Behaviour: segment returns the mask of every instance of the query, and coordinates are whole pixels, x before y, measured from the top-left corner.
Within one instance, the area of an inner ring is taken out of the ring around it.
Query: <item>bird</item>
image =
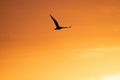
[[[66,28],[71,28],[71,26],[67,27],[65,27],[59,26],[59,24],[55,18],[50,14],[50,16],[55,24],[56,27],[55,30],[60,30]]]

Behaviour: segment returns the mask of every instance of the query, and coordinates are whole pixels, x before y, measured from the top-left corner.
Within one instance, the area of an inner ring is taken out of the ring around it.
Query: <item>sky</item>
[[[0,80],[120,80],[120,68],[119,70],[120,64],[119,60],[120,54],[120,36],[119,38],[120,32],[120,1],[118,0],[1,0],[0,3],[0,43],[0,76],[1,74]],[[73,26],[68,29],[59,30],[59,31],[54,30],[55,26],[51,18],[50,19],[50,14],[58,21],[61,26]]]

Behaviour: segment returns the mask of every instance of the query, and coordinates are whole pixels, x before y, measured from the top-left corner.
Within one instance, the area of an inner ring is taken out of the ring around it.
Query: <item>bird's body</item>
[[[54,19],[56,18],[53,18],[50,14],[50,16],[54,22],[56,27],[55,30],[60,30],[64,28],[71,28],[71,26],[69,27],[63,27],[59,26],[58,22]]]

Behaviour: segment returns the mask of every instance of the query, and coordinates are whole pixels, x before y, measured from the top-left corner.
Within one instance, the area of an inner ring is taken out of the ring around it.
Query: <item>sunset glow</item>
[[[117,75],[112,74],[114,75],[105,76],[100,79],[101,80],[120,80],[120,75],[117,74]]]
[[[120,0],[2,0],[0,3],[0,7],[1,11],[0,14],[1,18],[0,29],[0,80],[120,80]],[[59,31],[54,30],[55,26],[50,18],[50,14],[59,22],[61,26],[73,26],[69,29],[57,30]]]

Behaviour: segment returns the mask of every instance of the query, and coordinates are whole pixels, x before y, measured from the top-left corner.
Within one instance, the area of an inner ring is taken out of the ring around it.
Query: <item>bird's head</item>
[[[54,30],[58,30],[56,27]]]
[[[60,30],[62,28],[55,28],[55,30]]]

